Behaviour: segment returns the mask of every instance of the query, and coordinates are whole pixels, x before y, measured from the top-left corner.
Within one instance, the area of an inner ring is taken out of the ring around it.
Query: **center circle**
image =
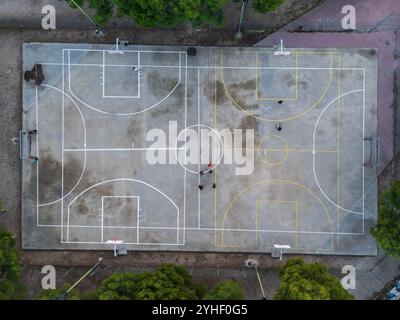
[[[175,152],[176,157],[178,162],[180,166],[189,172],[193,173],[198,174],[202,171],[204,171],[216,168],[222,160],[224,153],[224,145],[223,140],[221,136],[216,129],[214,129],[206,125],[198,124],[187,127],[179,133],[176,141]],[[195,163],[185,163],[187,159],[187,151],[188,149],[186,144],[189,131],[190,130],[197,132],[197,137],[199,138],[195,147],[194,153],[191,158],[195,160]],[[205,141],[201,137],[201,132],[205,132],[202,130],[207,130],[211,136],[211,134],[217,138],[218,144],[217,146],[211,145],[210,146],[209,141]],[[182,142],[185,144],[185,148],[178,147],[178,142]],[[214,157],[214,151],[219,149],[219,153],[218,156]],[[183,157],[185,161],[182,161],[182,157],[179,156],[183,153]],[[208,153],[209,157],[205,156],[208,149]],[[210,163],[213,166],[209,166]]]
[[[288,155],[288,145],[286,141],[281,136],[275,135],[268,135],[261,140],[259,145],[257,149],[257,154],[261,160],[269,165],[274,166],[279,165],[287,159]]]

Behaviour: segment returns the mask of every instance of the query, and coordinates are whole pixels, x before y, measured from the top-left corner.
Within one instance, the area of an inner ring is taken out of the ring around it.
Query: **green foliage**
[[[62,288],[54,289],[43,290],[38,299],[41,300],[60,300],[64,293],[65,292],[71,287],[71,285],[66,283],[67,284],[64,284]],[[72,289],[68,294],[66,298],[68,300],[80,300],[80,296],[79,292],[75,289]]]
[[[6,212],[6,209],[4,204],[1,198],[0,200],[0,213],[2,213]]]
[[[206,300],[242,300],[244,297],[242,290],[238,282],[231,280],[227,280],[225,281],[219,282],[205,297]]]
[[[290,260],[280,269],[280,278],[281,282],[278,290],[274,297],[275,300],[351,300],[353,298],[341,285],[339,280],[332,275],[328,273],[326,267],[318,263],[306,264],[301,258],[295,258]]]
[[[252,5],[255,10],[261,13],[265,13],[269,12],[274,11],[280,7],[282,5],[285,0],[253,0],[253,4]]]
[[[101,26],[105,26],[112,16],[113,14],[114,0],[87,0],[89,4],[89,7],[95,10],[95,13],[94,20],[97,24]],[[86,0],[67,0],[69,4],[72,8],[77,9],[77,6],[81,7],[85,5]]]
[[[371,229],[371,233],[376,239],[384,250],[390,255],[395,256],[400,256],[400,180],[394,183],[392,187],[385,191],[381,194],[378,212],[378,218],[377,225]]]
[[[115,274],[104,280],[99,290],[99,300],[153,300],[157,299],[164,300],[178,300],[195,299],[202,298],[198,295],[203,291],[201,287],[193,282],[191,277],[184,267],[165,264],[159,267],[155,272],[127,273]]]
[[[222,26],[224,20],[222,10],[227,0],[177,0],[173,1],[167,0],[89,0],[89,6],[95,10],[96,14],[94,19],[100,26],[105,26],[112,16],[114,7],[115,7],[118,16],[130,16],[139,25],[143,27],[154,27],[158,26],[165,27],[173,27],[186,22],[189,22],[195,25],[200,25],[208,23],[216,27]],[[77,5],[82,6],[86,0],[74,0]],[[71,7],[76,8],[76,6],[69,0]]]
[[[90,290],[82,294],[81,299],[82,300],[97,300],[99,299],[99,295],[97,291],[98,290]]]
[[[95,21],[101,26],[105,26],[112,16],[113,14],[113,0],[90,0],[90,7],[95,9],[96,14],[94,18]]]
[[[19,293],[21,286],[19,283],[19,277],[21,273],[21,266],[19,260],[19,256],[18,252],[15,247],[15,239],[9,232],[5,230],[0,228],[0,300],[6,300],[19,298]]]

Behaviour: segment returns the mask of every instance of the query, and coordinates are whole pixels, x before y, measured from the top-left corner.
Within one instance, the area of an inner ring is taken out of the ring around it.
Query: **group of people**
[[[213,174],[214,170],[213,172],[213,167],[212,163],[209,163],[208,165],[208,169],[206,170],[209,175]],[[200,190],[203,190],[204,189],[204,185],[200,183],[198,187],[199,187]],[[204,176],[204,172],[203,170],[199,172],[200,177],[203,177]],[[216,184],[215,181],[212,185],[212,188],[216,189]]]

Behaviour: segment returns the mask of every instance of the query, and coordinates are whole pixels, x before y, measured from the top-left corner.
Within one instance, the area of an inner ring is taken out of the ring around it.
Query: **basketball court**
[[[188,47],[37,43],[26,43],[23,48],[23,71],[40,64],[45,78],[38,86],[34,81],[23,81],[23,127],[20,135],[22,170],[22,244],[24,249],[97,250],[111,249],[110,242],[122,241],[128,250],[210,251],[268,253],[277,245],[289,245],[291,253],[375,255],[378,247],[368,231],[376,221],[377,189],[376,181],[379,146],[377,132],[377,51],[373,49],[315,49],[196,47],[196,55],[188,55]],[[188,147],[189,137],[197,132],[201,141]],[[209,134],[210,139],[202,137],[203,132]]]

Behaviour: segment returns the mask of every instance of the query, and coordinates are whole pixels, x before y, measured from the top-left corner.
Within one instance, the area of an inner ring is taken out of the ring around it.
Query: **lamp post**
[[[238,40],[242,38],[242,35],[241,28],[244,16],[244,12],[245,6],[249,1],[250,0],[242,0],[241,12],[240,17],[238,28],[238,29],[235,35],[235,39],[239,39]]]
[[[79,9],[79,11],[87,18],[96,26],[96,30],[95,31],[96,35],[103,35],[104,33],[100,30],[100,26],[95,22],[93,18],[92,18],[73,0],[70,1]]]
[[[59,299],[60,300],[66,300],[68,296],[68,293],[74,288],[87,276],[104,260],[102,259],[104,258],[100,257],[98,258],[98,262],[91,268],[76,282],[66,291],[65,291]]]
[[[246,267],[253,268],[255,269],[256,275],[259,283],[263,298],[263,300],[266,300],[266,296],[264,291],[262,283],[258,270],[258,261],[254,259],[248,259],[247,261],[246,259],[245,265]]]

